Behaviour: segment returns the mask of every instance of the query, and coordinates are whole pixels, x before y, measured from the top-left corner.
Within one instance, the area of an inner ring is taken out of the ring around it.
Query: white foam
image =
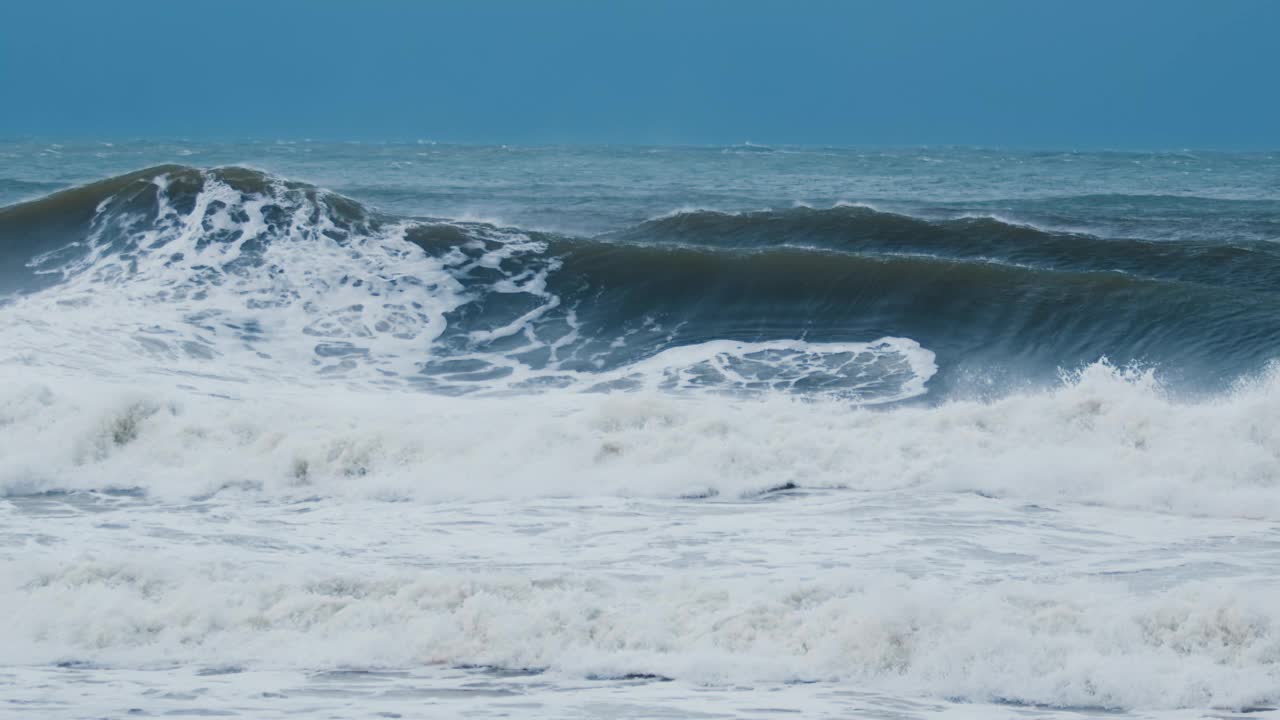
[[[719,340],[669,348],[649,358],[627,366],[612,375],[633,378],[649,389],[688,390],[708,388],[725,392],[821,390],[827,395],[869,404],[894,402],[925,394],[927,381],[937,372],[934,354],[910,339],[885,337],[871,343],[813,343],[792,340],[757,342]]]
[[[714,685],[807,681],[843,682],[875,691],[962,699],[1113,708],[1241,707],[1275,701],[1280,683],[1280,596],[1275,585],[1188,584],[1164,591],[1135,594],[1119,583],[1089,580],[1048,583],[1006,582],[975,585],[949,580],[835,571],[820,579],[708,578],[676,571],[661,579],[613,579],[602,577],[368,569],[297,557],[264,563],[227,562],[219,552],[188,546],[182,552],[118,553],[108,559],[39,550],[0,569],[0,608],[10,624],[0,659],[6,666],[85,660],[117,667],[151,667],[190,663],[268,668],[396,668],[435,664],[549,669],[553,676],[612,676],[645,673]]]
[[[1172,401],[1151,376],[1097,365],[1067,379],[1062,387],[998,400],[872,410],[841,402],[767,394],[755,399],[653,392],[466,398],[335,389],[320,397],[293,386],[256,384],[231,399],[54,375],[51,370],[5,367],[0,384],[0,508],[9,542],[0,547],[0,610],[9,620],[0,665],[85,661],[117,669],[230,664],[250,669],[417,668],[427,664],[549,668],[548,680],[648,673],[719,687],[813,681],[902,696],[1116,708],[1240,707],[1274,703],[1280,682],[1280,600],[1270,536],[1280,513],[1275,458],[1280,451],[1280,380],[1271,377],[1202,403]],[[58,501],[13,495],[90,488],[140,488],[147,496],[112,511],[27,513],[24,504]],[[719,502],[784,484],[857,490],[775,502]],[[720,493],[717,501],[669,499]]]
[[[228,387],[235,400],[37,374],[29,368],[7,368],[0,394],[0,490],[7,494],[52,490],[138,487],[159,497],[194,497],[231,487],[273,499],[315,495],[417,499],[613,495],[656,496],[715,493],[733,497],[785,484],[870,490],[913,488],[988,495],[1041,503],[1084,503],[1186,514],[1280,519],[1280,380],[1269,378],[1226,395],[1196,403],[1175,402],[1148,376],[1095,364],[1055,390],[1017,394],[992,402],[951,401],[937,406],[873,411],[836,400],[806,400],[770,393],[755,399],[642,391],[607,394],[550,393],[539,397],[451,398],[408,393],[329,390],[322,396],[283,386]],[[659,363],[664,373],[679,363]]]
[[[83,258],[58,269],[64,280],[50,289],[16,299],[0,317],[5,344],[4,360],[32,361],[127,378],[161,373],[247,380],[266,377],[306,382],[320,375],[373,378],[414,372],[446,325],[444,314],[464,301],[460,284],[435,260],[402,239],[404,226],[361,232],[359,227],[340,243],[323,194],[277,187],[268,195],[246,195],[208,174],[190,212],[179,211],[168,201],[166,176],[160,176],[156,216],[141,218],[100,208]],[[244,256],[256,244],[254,259]]]

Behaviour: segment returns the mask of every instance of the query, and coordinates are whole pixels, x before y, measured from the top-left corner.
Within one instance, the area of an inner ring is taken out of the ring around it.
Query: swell
[[[968,217],[934,220],[881,211],[862,206],[837,206],[827,209],[797,208],[740,213],[706,211],[678,212],[605,237],[624,243],[680,244],[730,248],[763,248],[791,246],[868,254],[906,253],[1024,265],[1070,272],[1113,271],[1148,277],[1273,292],[1280,288],[1275,279],[1280,268],[1280,252],[1272,242],[1225,243],[1215,239],[1163,241],[1098,236],[1077,232],[1052,231],[990,217]]]

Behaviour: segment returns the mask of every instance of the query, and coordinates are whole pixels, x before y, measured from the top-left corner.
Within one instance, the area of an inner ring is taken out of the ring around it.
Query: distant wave
[[[1275,273],[1280,270],[1280,248],[1270,242],[1244,246],[1189,242],[1173,243],[1121,238],[1105,238],[1085,233],[1057,231],[993,214],[971,214],[953,219],[933,220],[880,210],[866,205],[841,204],[830,208],[798,208],[733,213],[701,209],[676,212],[653,219],[634,228],[605,235],[622,242],[661,242],[743,248],[761,248],[781,245],[867,253],[916,253],[956,259],[994,259],[1064,271],[1119,271],[1148,277],[1254,289],[1269,292],[1280,290]]]

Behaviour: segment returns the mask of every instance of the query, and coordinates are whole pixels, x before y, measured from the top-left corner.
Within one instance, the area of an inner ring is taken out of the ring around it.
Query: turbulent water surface
[[[954,149],[461,147],[414,144],[50,142],[0,142],[0,613],[0,714],[54,718],[209,714],[249,717],[884,717],[1265,717],[1280,703],[1280,303],[1280,157],[1267,154],[1044,153]]]

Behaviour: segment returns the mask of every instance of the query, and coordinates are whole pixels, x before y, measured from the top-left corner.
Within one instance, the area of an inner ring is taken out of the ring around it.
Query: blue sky
[[[462,142],[757,143],[885,145],[963,144],[1068,148],[1280,148],[1280,0],[1087,0],[705,1],[471,0],[460,2],[264,0],[90,2],[6,0],[0,3],[0,136],[417,139]]]

